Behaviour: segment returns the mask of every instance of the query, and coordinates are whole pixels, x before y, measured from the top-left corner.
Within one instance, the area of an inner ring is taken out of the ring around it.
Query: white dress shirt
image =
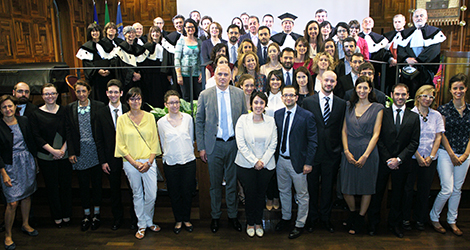
[[[222,94],[222,91],[217,87],[216,87],[218,110],[218,125],[219,123],[217,134],[217,138],[222,138],[223,136],[223,131],[221,127],[219,126],[222,124],[221,119],[221,98],[224,98],[225,102],[227,118],[228,127],[229,131],[228,132],[230,137],[234,136],[234,128],[232,118],[231,110],[230,91],[230,87],[226,87],[228,88],[223,92],[226,94]]]
[[[289,73],[289,74],[291,85],[293,85],[293,74],[294,70],[292,67],[289,71],[286,71],[283,67],[282,69],[284,80],[284,84],[286,84],[287,80],[287,72]]]
[[[403,122],[404,112],[406,108],[406,105],[404,105],[399,109],[401,109],[400,116],[400,126]],[[393,115],[394,118],[393,121],[395,124],[397,112],[398,107],[394,104],[392,105]]]
[[[326,102],[325,97],[329,97],[330,98],[329,100],[330,114],[333,107],[333,93],[330,93],[328,96],[326,95],[321,91],[319,92],[318,93],[319,97],[319,101],[322,114],[323,116],[324,114],[325,104]]]
[[[281,155],[286,157],[290,157],[290,152],[289,141],[290,133],[295,115],[296,109],[297,109],[297,105],[296,105],[290,110],[286,109],[282,125],[283,127],[280,129],[284,129],[284,125],[287,117],[287,112],[290,111],[291,113],[289,117],[290,121],[289,122],[289,126],[287,135],[286,148],[286,152],[282,153],[282,152],[280,153]],[[282,145],[283,134],[281,132],[281,140],[280,145]]]
[[[117,111],[118,117],[122,115],[123,114],[122,111],[122,104],[120,103],[118,107],[115,107],[110,103],[108,104],[113,121],[114,126],[116,129],[116,123],[117,119],[116,114],[114,111],[116,109],[118,109],[118,113]]]

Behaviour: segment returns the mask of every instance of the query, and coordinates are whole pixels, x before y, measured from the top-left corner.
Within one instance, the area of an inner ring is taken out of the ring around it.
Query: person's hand
[[[389,63],[389,67],[393,67],[397,65],[397,60],[393,58],[391,59],[390,59]]]
[[[109,174],[110,174],[110,168],[108,163],[103,163],[102,165],[102,169],[104,173]]]
[[[172,76],[170,75],[168,76],[167,77],[168,82],[170,82],[170,84],[172,80]]]
[[[459,157],[456,156],[455,153],[451,153],[453,154],[449,154],[449,155],[454,166],[458,166],[462,165],[462,161],[460,161]]]
[[[416,63],[418,63],[418,61],[414,58],[409,57],[409,58],[406,59],[406,62],[411,65],[412,65]]]
[[[203,162],[207,163],[207,155],[205,150],[203,150],[199,151],[199,153],[200,157]]]
[[[53,155],[53,159],[56,160],[61,159],[64,155],[65,153],[61,150],[56,149],[52,150],[51,154]]]
[[[12,187],[11,179],[8,175],[8,173],[7,175],[6,173],[2,175],[2,177],[4,184],[8,187]]]
[[[177,78],[177,84],[179,85],[183,85],[183,77],[180,75],[178,75]]]
[[[262,170],[260,169],[264,168],[264,163],[262,161],[258,160],[254,167],[256,170]]]
[[[147,172],[151,166],[148,162],[146,162],[142,164],[142,168],[141,168],[140,172],[143,173]]]
[[[73,156],[69,156],[69,158],[68,158],[70,163],[74,164],[77,163],[77,159],[75,155],[71,155]]]
[[[467,159],[468,157],[469,156],[464,154],[459,157],[458,156],[459,161],[463,164]]]
[[[312,166],[310,165],[304,165],[303,170],[303,174],[307,174],[311,172],[312,170]]]
[[[428,167],[429,167],[432,162],[432,158],[429,156],[424,159],[425,161],[425,166]]]
[[[199,74],[198,79],[198,83],[201,83],[202,81],[202,74]]]
[[[395,170],[399,169],[399,163],[397,158],[389,158],[391,159],[387,160],[387,165],[390,169]]]
[[[416,159],[418,163],[419,166],[421,167],[425,167],[426,165],[426,160],[421,156],[417,156]]]
[[[144,164],[138,161],[136,161],[133,165],[140,173],[142,169],[143,168]]]
[[[141,78],[141,77],[140,73],[134,72],[133,75],[133,79],[131,79],[135,82],[140,80]]]
[[[345,151],[344,153],[347,160],[350,164],[355,165],[357,164],[357,162],[354,158],[354,157],[350,151],[348,150],[349,151]]]
[[[105,70],[101,69],[97,72],[102,76],[105,77],[109,75],[110,73],[110,71],[109,70]]]
[[[355,166],[359,168],[362,168],[367,160],[368,157],[367,157],[363,155],[356,161],[356,165]]]

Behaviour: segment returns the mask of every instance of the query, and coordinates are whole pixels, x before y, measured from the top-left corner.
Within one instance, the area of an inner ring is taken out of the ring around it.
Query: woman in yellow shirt
[[[143,239],[147,228],[155,232],[162,230],[159,226],[153,223],[154,208],[157,192],[157,166],[155,161],[155,157],[161,154],[160,144],[158,138],[157,128],[155,119],[153,115],[140,109],[143,103],[141,90],[136,87],[132,87],[128,92],[125,98],[130,107],[130,111],[119,117],[117,121],[116,136],[116,144],[115,157],[120,157],[124,158],[123,168],[129,180],[133,193],[133,199],[135,212],[138,219],[138,230],[134,236],[138,239]]]

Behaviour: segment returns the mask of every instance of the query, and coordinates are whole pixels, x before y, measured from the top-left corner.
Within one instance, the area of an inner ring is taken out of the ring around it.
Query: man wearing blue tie
[[[280,62],[282,67],[282,71],[284,79],[284,82],[286,86],[292,85],[293,81],[293,71],[294,73],[293,66],[295,54],[294,50],[288,47],[281,51],[280,58]]]
[[[307,174],[311,172],[317,147],[317,129],[314,117],[312,113],[296,105],[298,97],[296,89],[292,85],[284,87],[282,91],[282,100],[286,107],[275,112],[274,116],[278,132],[278,143],[276,152],[278,185],[282,207],[282,219],[276,226],[276,231],[282,231],[289,225],[292,214],[292,182],[294,185],[298,206],[298,211],[294,229],[289,233],[289,239],[293,239],[297,238],[302,234],[307,217],[309,208],[309,198],[307,178]]]

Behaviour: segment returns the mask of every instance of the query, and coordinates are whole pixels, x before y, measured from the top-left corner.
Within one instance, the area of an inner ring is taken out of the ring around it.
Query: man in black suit
[[[369,62],[368,62],[361,64],[358,69],[359,75],[360,76],[366,76],[370,78],[372,82],[374,82],[375,70],[374,65]],[[377,102],[382,104],[385,106],[387,98],[386,97],[385,93],[375,88],[373,88],[373,90],[376,96]],[[343,99],[347,101],[350,100],[352,94],[354,90],[354,86],[353,89],[351,89],[346,91]]]
[[[19,82],[14,86],[13,91],[13,96],[17,98],[19,102],[17,106],[17,115],[21,116],[25,116],[27,117],[38,108],[36,106],[29,101],[30,95],[30,88],[28,84],[24,82]]]
[[[355,53],[357,48],[357,44],[354,38],[350,37],[346,37],[343,41],[339,41],[337,45],[339,47],[340,43],[342,48],[341,50],[344,54],[344,58],[340,59],[338,64],[335,69],[335,73],[336,73],[338,78],[340,78],[345,75],[349,74],[352,70],[352,67],[351,62],[353,54]],[[337,26],[340,31],[344,29],[344,28],[338,25]],[[345,32],[340,32],[343,33]]]
[[[250,39],[257,48],[259,51],[259,40],[258,36],[259,22],[259,18],[256,16],[250,16],[248,20],[249,33],[248,31],[248,33],[241,36],[238,43],[240,45],[241,42],[246,39]]]
[[[346,102],[333,94],[333,90],[336,84],[336,74],[332,71],[327,71],[323,73],[321,90],[316,94],[305,99],[303,103],[303,108],[313,113],[315,118],[318,137],[318,147],[316,153],[312,172],[307,175],[309,195],[310,196],[309,207],[309,215],[307,221],[307,231],[313,232],[315,224],[319,219],[330,233],[335,231],[330,221],[332,205],[333,188],[339,167],[341,157],[342,141],[341,134],[346,106]],[[318,200],[320,185],[321,187],[321,198],[319,204]]]
[[[126,113],[129,109],[127,105],[121,103],[120,99],[123,93],[122,88],[121,90],[122,85],[120,81],[116,79],[113,79],[108,82],[106,93],[109,99],[109,104],[97,111],[97,116],[95,121],[96,141],[96,145],[100,164],[104,173],[107,174],[110,185],[111,199],[111,206],[114,219],[111,229],[116,230],[121,227],[123,220],[123,206],[121,200],[121,184],[122,162],[122,158],[114,158],[115,144],[115,131],[117,118]],[[133,207],[131,209],[131,215],[132,225],[136,224],[137,221]]]
[[[407,177],[411,170],[411,158],[418,148],[420,135],[420,123],[418,114],[407,109],[405,103],[409,96],[409,92],[408,87],[404,84],[398,84],[393,86],[391,95],[393,99],[393,103],[392,107],[384,109],[382,125],[378,145],[380,158],[378,174],[376,186],[376,192],[373,196],[370,204],[368,217],[370,225],[369,232],[371,236],[376,234],[376,230],[380,220],[380,213],[383,196],[386,189],[389,177],[391,174],[392,186],[392,191],[390,196],[391,206],[388,218],[389,228],[396,237],[403,238],[403,233],[400,228],[402,221],[401,209],[404,192],[404,188]]]
[[[270,39],[271,35],[269,27],[265,26],[261,26],[258,30],[259,46],[259,48],[257,52],[257,55],[259,59],[259,64],[260,66],[265,65],[268,57],[268,50],[267,52],[268,45],[272,42]]]
[[[172,19],[175,29],[175,31],[167,35],[162,38],[162,45],[164,49],[163,53],[163,57],[162,66],[174,66],[174,57],[175,47],[177,42],[182,35],[183,31],[183,25],[185,18],[181,15],[175,15]],[[172,83],[171,88],[175,90],[180,91],[180,89],[176,83],[176,73],[174,68],[163,68],[160,72],[167,73],[168,81]]]
[[[283,88],[282,93],[282,100],[286,107],[276,111],[274,115],[275,120],[278,131],[278,143],[275,156],[277,161],[277,165],[276,169],[281,202],[282,206],[282,218],[276,226],[276,231],[281,231],[285,229],[290,222],[292,214],[292,182],[294,185],[298,206],[297,217],[294,230],[289,233],[289,239],[294,239],[298,237],[302,234],[308,214],[309,198],[307,176],[312,170],[317,144],[317,130],[314,115],[310,112],[296,105],[298,97],[297,91],[294,87],[289,85]]]
[[[334,90],[335,95],[343,99],[346,91],[351,90],[349,89],[354,89],[355,83],[357,79],[360,75],[359,74],[359,66],[363,64],[364,62],[364,58],[363,54],[359,53],[354,53],[352,55],[349,63],[351,68],[351,72],[350,73],[343,76],[339,77],[338,82]]]
[[[280,62],[282,67],[281,69],[285,86],[287,86],[292,85],[294,81],[293,77],[294,73],[293,65],[294,65],[295,52],[292,48],[288,47],[284,49],[283,49],[280,54]]]

